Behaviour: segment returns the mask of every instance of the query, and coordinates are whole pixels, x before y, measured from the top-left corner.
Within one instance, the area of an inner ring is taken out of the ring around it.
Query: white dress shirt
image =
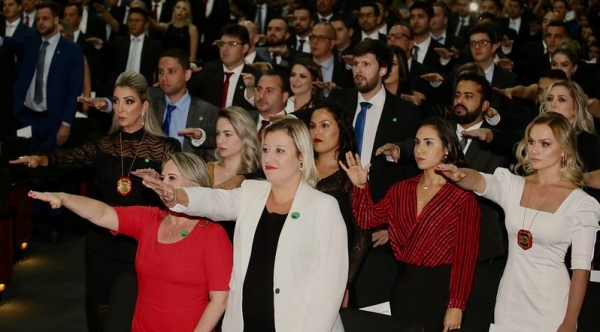
[[[443,45],[445,45],[446,39],[446,30],[443,30],[442,34],[441,35],[437,37],[432,34],[431,35],[432,38]]]
[[[509,27],[517,32],[519,31],[521,24],[522,20],[521,17],[519,17],[515,19],[514,20],[510,18],[509,19]]]
[[[246,54],[248,55],[246,56],[245,57],[245,63],[254,63],[254,61],[256,57],[256,51],[255,51],[251,53]]]
[[[417,54],[418,58],[414,60],[422,64],[424,60],[425,56],[430,45],[432,39],[430,34],[424,41],[419,44],[414,43],[416,44],[413,45],[418,46],[418,52]]]
[[[208,0],[206,5],[205,12],[205,17],[206,17],[210,16],[214,4],[214,0]]]
[[[17,27],[21,21],[20,18],[17,18],[16,20],[11,23],[10,24],[7,20],[6,23],[5,36],[10,37],[12,37]]]
[[[73,32],[73,42],[76,43],[78,39],[80,34],[81,34],[81,30],[79,29],[74,31]]]
[[[227,92],[226,107],[228,107],[232,105],[234,95],[238,80],[240,79],[242,70],[243,70],[244,64],[242,63],[241,65],[231,70],[228,70],[223,64],[223,69],[224,73],[226,72],[230,72],[234,73],[230,76],[228,89]],[[225,81],[226,75],[223,75],[223,84]]]
[[[367,34],[363,31],[361,31],[361,41],[366,39],[368,38],[378,40],[379,38],[379,32],[377,29],[376,31],[369,35]]]
[[[310,44],[310,42],[307,35],[304,39],[297,37],[297,51],[307,53],[311,53]],[[302,48],[300,48],[300,40],[304,40],[304,43],[302,44]]]
[[[487,81],[491,84],[493,77],[493,75],[495,64],[493,61],[492,63],[488,68],[484,69],[485,77]]]
[[[54,36],[47,40],[49,43],[46,49],[45,57],[44,61],[43,84],[43,99],[42,103],[38,104],[34,102],[35,88],[35,84],[37,72],[37,68],[35,71],[32,78],[25,100],[24,105],[34,111],[43,112],[47,111],[47,100],[46,96],[47,84],[47,79],[52,60],[54,54],[61,36],[58,32]],[[41,50],[41,44],[40,47]]]
[[[384,23],[384,25],[378,29],[378,33],[380,33],[384,35],[387,35],[388,33],[388,28],[387,23]]]
[[[265,120],[270,121],[262,116],[262,115],[259,111],[259,114],[256,128],[257,132],[259,131],[262,125],[262,121]],[[288,104],[286,104],[286,108],[278,113],[276,114],[282,116],[283,116],[288,114],[286,110],[288,106],[289,102],[289,98],[288,100]],[[292,110],[293,108],[293,101],[292,103]]]
[[[87,8],[83,6],[82,17],[79,27],[79,30],[83,32],[84,34],[86,33],[87,23],[89,15],[89,12]]]
[[[459,141],[462,140],[463,136],[462,135],[462,131],[467,131],[471,130],[480,129],[483,123],[483,121],[481,121],[476,124],[468,128],[463,128],[461,125],[457,124],[456,127],[456,133]],[[463,153],[466,154],[470,145],[473,140],[474,139],[468,139],[464,149],[463,148]]]
[[[24,14],[24,23],[26,22],[25,17],[25,16],[29,17],[29,23],[28,27],[29,27],[33,28],[35,24],[36,16],[36,10],[29,14],[25,13]]]
[[[358,94],[358,100],[357,107],[353,121],[353,128],[356,124],[356,119],[361,109],[360,103],[365,101],[371,103],[372,105],[368,110],[366,114],[363,134],[362,147],[360,153],[362,166],[364,167],[372,161],[370,159],[374,148],[375,138],[385,102],[386,96],[385,89],[382,84],[380,91],[369,100],[364,99],[361,93]]]
[[[139,73],[140,69],[140,65],[142,54],[142,52],[145,35],[141,34],[139,37],[130,36],[130,45],[128,59],[126,67],[126,70],[135,72]]]

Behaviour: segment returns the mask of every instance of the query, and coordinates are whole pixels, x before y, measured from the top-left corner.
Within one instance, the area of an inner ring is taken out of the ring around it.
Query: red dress
[[[129,207],[125,208],[115,208],[119,219],[119,232],[133,237],[139,241],[135,262],[138,284],[138,294],[131,331],[175,331],[180,332],[193,331],[209,302],[208,291],[229,291],[229,284],[233,260],[232,246],[226,233],[220,225],[213,223],[207,225],[201,220],[191,231],[188,236],[175,243],[165,244],[157,242],[158,229],[165,212],[156,207]]]

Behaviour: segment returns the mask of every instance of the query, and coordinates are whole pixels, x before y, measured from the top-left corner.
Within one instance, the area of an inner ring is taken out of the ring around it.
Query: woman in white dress
[[[577,155],[575,132],[567,119],[561,114],[550,112],[540,115],[529,124],[524,137],[517,147],[517,169],[526,176],[518,176],[503,168],[498,168],[493,175],[480,173],[470,169],[459,169],[453,165],[437,165],[438,169],[464,189],[471,190],[499,204],[505,210],[507,231],[509,235],[509,257],[498,292],[495,313],[495,324],[508,331],[523,332],[576,331],[577,320],[587,287],[596,234],[600,217],[600,204],[581,189],[582,183],[581,163]],[[570,279],[564,263],[565,255],[569,246],[572,246],[572,278]]]

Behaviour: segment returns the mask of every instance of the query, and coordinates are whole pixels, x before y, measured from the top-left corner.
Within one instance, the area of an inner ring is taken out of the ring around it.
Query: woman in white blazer
[[[263,134],[261,164],[268,181],[246,180],[239,189],[225,190],[202,188],[176,188],[167,185],[152,176],[152,172],[136,171],[135,174],[143,177],[145,185],[156,191],[171,210],[197,216],[203,216],[215,220],[237,220],[234,238],[234,262],[227,308],[223,323],[223,332],[264,331],[293,332],[298,331],[315,332],[344,331],[338,314],[347,281],[348,265],[347,237],[345,225],[336,199],[313,188],[320,178],[314,164],[312,145],[307,127],[298,119],[286,117],[267,126]],[[278,226],[281,232],[273,238],[265,239],[264,234],[273,232]],[[265,243],[275,243],[271,249],[272,257],[265,253]],[[278,220],[269,219],[275,216]]]

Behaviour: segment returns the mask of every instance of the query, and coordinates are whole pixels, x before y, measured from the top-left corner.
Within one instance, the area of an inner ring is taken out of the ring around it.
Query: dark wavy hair
[[[398,97],[402,94],[407,94],[411,95],[413,92],[410,83],[410,78],[408,68],[407,58],[406,53],[401,47],[394,45],[388,45],[388,48],[391,50],[392,54],[396,56],[398,60],[398,69],[399,81],[397,90],[395,93]]]
[[[337,103],[330,102],[326,102],[315,106],[315,112],[318,110],[323,109],[331,114],[339,127],[339,139],[336,159],[344,161],[346,152],[357,153],[357,147],[354,136],[354,130],[352,124],[352,120],[349,114],[344,107]]]
[[[312,82],[323,81],[321,66],[315,62],[312,58],[299,58],[293,62],[291,68],[295,65],[299,65],[307,69],[310,74]],[[311,92],[311,98],[307,104],[301,106],[299,109],[304,109],[316,104],[322,103],[324,98],[324,89],[318,87],[314,85]],[[290,71],[290,79],[291,77],[291,69]]]
[[[422,121],[418,126],[417,130],[424,126],[429,126],[433,128],[437,131],[438,135],[442,142],[443,146],[448,148],[448,153],[444,160],[444,163],[453,164],[459,167],[464,167],[466,164],[465,157],[459,142],[455,127],[448,121],[440,117],[435,116],[431,116]]]

